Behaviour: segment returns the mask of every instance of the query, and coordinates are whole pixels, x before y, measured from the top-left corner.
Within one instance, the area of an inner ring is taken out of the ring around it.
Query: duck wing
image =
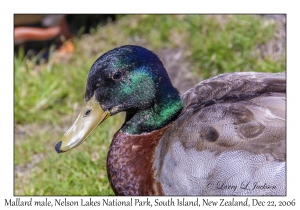
[[[154,166],[156,179],[161,182],[164,193],[172,195],[286,195],[285,173],[286,149],[286,131],[285,106],[286,84],[285,73],[249,73],[233,73],[220,75],[211,79],[201,82],[182,96],[185,105],[180,116],[173,123],[161,139],[156,151]]]

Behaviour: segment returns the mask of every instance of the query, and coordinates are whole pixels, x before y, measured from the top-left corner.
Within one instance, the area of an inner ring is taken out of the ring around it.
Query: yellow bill
[[[58,153],[66,152],[67,151],[76,147],[82,143],[97,126],[110,116],[110,115],[109,111],[103,111],[99,103],[95,100],[95,96],[93,96],[90,100],[85,103],[80,112],[78,116],[73,124],[66,132],[62,137],[60,141],[56,144],[55,148]]]

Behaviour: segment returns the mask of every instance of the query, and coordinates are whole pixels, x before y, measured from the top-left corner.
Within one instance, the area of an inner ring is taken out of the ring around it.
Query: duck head
[[[73,125],[69,128],[55,147],[57,152],[65,152],[81,144],[96,127],[109,117],[123,111],[127,112],[125,122],[120,130],[129,134],[139,134],[159,129],[165,126],[178,117],[183,106],[179,92],[173,87],[166,71],[160,59],[152,52],[139,46],[126,45],[112,50],[99,57],[92,66],[88,75],[85,97],[85,103]]]

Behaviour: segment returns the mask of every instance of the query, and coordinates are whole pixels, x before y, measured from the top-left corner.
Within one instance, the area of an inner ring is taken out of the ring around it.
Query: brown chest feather
[[[157,131],[154,131],[148,134],[132,135],[119,131],[114,137],[109,149],[107,161],[107,167],[110,183],[116,195],[163,195],[161,184],[155,180],[153,167],[154,153],[157,145],[160,139],[169,126],[167,126]]]

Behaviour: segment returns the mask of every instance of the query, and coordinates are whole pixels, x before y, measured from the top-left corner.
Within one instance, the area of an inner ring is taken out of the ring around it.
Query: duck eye
[[[120,71],[118,71],[114,73],[112,77],[114,80],[117,80],[121,78],[122,74]]]
[[[84,116],[85,117],[86,117],[90,114],[91,110],[92,109],[89,109],[85,111]]]

